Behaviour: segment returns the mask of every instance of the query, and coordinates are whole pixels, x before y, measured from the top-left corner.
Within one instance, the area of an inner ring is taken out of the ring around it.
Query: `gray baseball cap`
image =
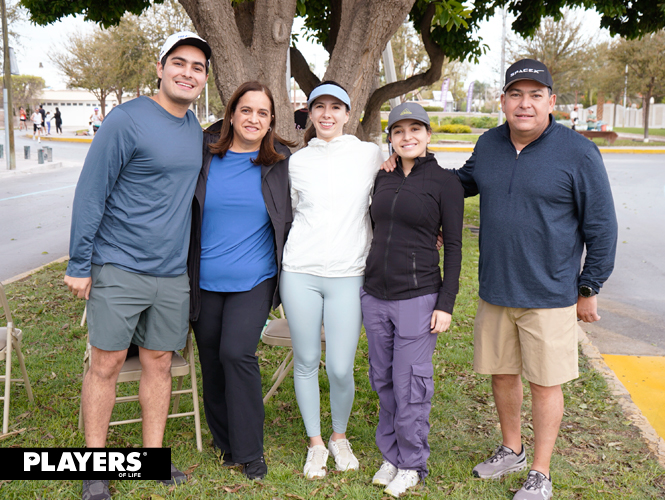
[[[409,119],[415,120],[423,123],[428,126],[430,126],[429,116],[422,106],[414,102],[404,102],[393,109],[390,113],[386,129],[386,133],[390,133],[390,130],[393,125],[400,120]]]

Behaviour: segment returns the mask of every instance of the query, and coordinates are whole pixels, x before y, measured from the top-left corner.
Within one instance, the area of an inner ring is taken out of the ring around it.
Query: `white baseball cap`
[[[159,61],[160,61],[174,49],[179,46],[184,45],[190,45],[198,48],[202,50],[207,60],[209,60],[211,56],[211,48],[207,42],[195,33],[187,31],[181,31],[173,34],[169,36],[160,50]]]

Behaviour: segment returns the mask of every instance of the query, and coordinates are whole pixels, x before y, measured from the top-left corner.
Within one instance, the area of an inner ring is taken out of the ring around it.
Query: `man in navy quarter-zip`
[[[551,76],[545,64],[525,58],[508,67],[501,101],[507,123],[492,129],[480,137],[472,155],[458,174],[468,197],[480,194],[480,215],[479,303],[474,330],[474,371],[492,375],[492,388],[501,426],[503,441],[492,456],[472,470],[476,477],[495,479],[527,468],[526,454],[521,439],[522,375],[531,386],[534,438],[533,463],[524,485],[514,496],[514,500],[546,500],[552,497],[550,461],[563,414],[562,384],[578,377],[577,342],[577,319],[587,322],[598,321],[596,295],[613,270],[617,236],[617,223],[608,177],[599,151],[595,144],[577,133],[555,122],[552,115],[556,99]],[[581,257],[586,247],[586,256],[581,267]]]

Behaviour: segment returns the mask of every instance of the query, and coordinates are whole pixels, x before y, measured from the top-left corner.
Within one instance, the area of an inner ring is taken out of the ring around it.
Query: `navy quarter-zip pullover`
[[[508,122],[488,131],[479,138],[472,155],[457,173],[465,190],[465,197],[480,194],[480,225],[479,296],[488,303],[500,306],[522,308],[558,308],[570,306],[577,302],[579,285],[586,285],[598,292],[613,270],[617,239],[617,221],[608,177],[598,148],[592,141],[554,121],[550,114],[550,124],[540,137],[518,153],[511,141]],[[583,269],[580,260],[585,247],[586,253]]]

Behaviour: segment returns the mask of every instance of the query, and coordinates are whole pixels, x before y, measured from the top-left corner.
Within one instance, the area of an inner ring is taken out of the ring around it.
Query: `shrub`
[[[388,120],[386,119],[382,119],[380,120],[381,124],[381,132],[384,132],[387,126],[388,122]]]
[[[453,117],[450,122],[451,124],[462,125],[466,125],[467,123],[467,117]]]
[[[557,110],[554,110],[553,113],[554,118],[558,121],[561,120],[568,120],[570,119],[570,115],[569,113]]]
[[[470,122],[471,127],[476,128],[489,129],[497,126],[498,120],[499,119],[487,116],[481,117],[471,117]]]
[[[431,112],[439,112],[444,111],[442,107],[432,106],[425,106],[422,108],[426,111]]]
[[[471,133],[471,129],[469,126],[462,124],[446,124],[437,126],[434,131],[440,133],[450,133],[454,134]]]

